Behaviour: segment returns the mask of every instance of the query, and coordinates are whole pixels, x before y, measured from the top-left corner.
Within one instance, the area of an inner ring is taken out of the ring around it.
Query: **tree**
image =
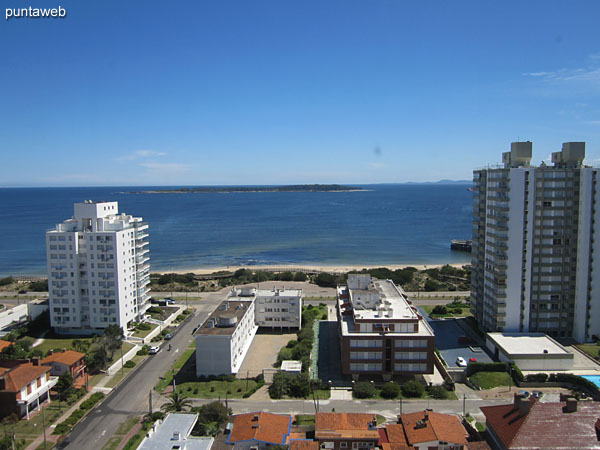
[[[220,401],[214,401],[193,409],[191,411],[196,412],[200,415],[198,420],[206,423],[209,422],[215,422],[221,424],[225,422],[232,413],[231,409],[224,406]]]
[[[289,390],[289,386],[290,382],[288,374],[284,372],[279,372],[274,374],[271,386],[269,386],[268,391],[271,398],[276,399],[280,399],[284,396],[288,394]]]
[[[396,383],[392,381],[391,381],[384,384],[382,389],[381,392],[381,396],[388,399],[392,399],[397,397],[400,393],[400,386]]]
[[[292,281],[294,277],[293,273],[289,271],[287,271],[280,274],[280,280],[283,281]]]
[[[115,324],[112,324],[107,327],[104,330],[102,338],[103,344],[110,354],[111,361],[115,350],[120,349],[121,347],[124,336],[122,328]]]
[[[373,383],[369,382],[359,382],[355,384],[353,389],[353,393],[356,398],[372,398],[376,396],[377,391]]]
[[[402,394],[407,397],[421,397],[425,391],[425,387],[420,383],[416,381],[412,380],[402,385]]]
[[[306,281],[307,279],[307,275],[303,272],[296,272],[294,275],[293,281],[302,282]]]
[[[59,398],[64,399],[74,391],[72,374],[70,372],[66,372],[59,376],[55,389],[59,395]]]
[[[295,375],[289,375],[289,383],[288,394],[290,397],[303,398],[308,396],[311,392],[310,385],[310,381],[307,373],[303,373]]]
[[[95,345],[91,351],[87,358],[86,364],[91,372],[96,372],[100,370],[105,369],[108,361],[108,355],[106,349],[103,345]]]
[[[433,309],[431,314],[444,315],[448,313],[447,307],[444,305],[436,305]]]
[[[204,436],[210,436],[214,437],[218,434],[220,430],[219,425],[214,422],[209,422],[207,423],[198,421],[193,430],[193,435]]]
[[[170,397],[168,403],[162,405],[161,410],[165,412],[178,412],[183,411],[191,407],[192,403],[190,399],[186,398],[177,392],[173,392]]]

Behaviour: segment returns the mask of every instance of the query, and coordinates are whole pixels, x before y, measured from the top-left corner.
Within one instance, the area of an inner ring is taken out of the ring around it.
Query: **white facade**
[[[148,225],[140,218],[118,213],[118,202],[85,202],[74,205],[75,215],[46,233],[47,264],[51,326],[59,333],[96,333],[112,323],[126,329],[128,322],[141,320],[149,306],[149,272]]]
[[[196,376],[211,375],[236,374],[241,366],[258,328],[255,323],[255,304],[253,300],[234,299],[227,299],[210,316],[196,333]]]
[[[600,281],[592,274],[600,272],[600,259],[592,256],[600,251],[598,231],[599,209],[596,205],[596,199],[600,199],[600,187],[597,183],[598,169],[582,165],[586,143],[564,143],[562,151],[553,154],[553,167],[543,164],[539,167],[530,166],[532,146],[531,141],[511,144],[511,151],[503,155],[504,167],[483,169],[474,171],[472,278],[472,299],[474,316],[484,331],[529,332],[543,332],[555,337],[573,337],[580,341],[590,340],[593,335],[600,335]]]
[[[243,361],[259,327],[276,328],[301,328],[302,290],[298,289],[276,289],[264,290],[248,287],[244,287],[239,289],[233,288],[229,296],[211,315],[196,333],[196,367],[197,375],[212,375],[233,374],[237,373]]]
[[[256,324],[261,327],[270,327],[277,328],[281,327],[294,328],[301,328],[302,296],[302,289],[281,289],[261,290],[257,290],[255,299],[256,307],[255,316]]]

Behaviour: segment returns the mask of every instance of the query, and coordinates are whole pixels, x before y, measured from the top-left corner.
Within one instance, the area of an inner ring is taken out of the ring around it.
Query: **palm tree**
[[[165,412],[178,412],[186,410],[192,406],[191,400],[183,396],[176,392],[172,392],[169,402],[161,406],[161,410]]]

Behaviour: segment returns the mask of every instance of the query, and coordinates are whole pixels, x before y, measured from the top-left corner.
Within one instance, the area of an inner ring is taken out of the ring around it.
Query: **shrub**
[[[421,397],[425,392],[425,387],[420,383],[416,381],[412,380],[402,385],[402,394],[406,397]]]
[[[151,325],[143,322],[140,322],[136,327],[137,330],[146,331],[151,329],[152,328]]]
[[[0,279],[0,286],[5,286],[10,284],[14,281],[12,277],[6,277]]]
[[[446,306],[444,305],[437,305],[433,308],[432,313],[433,314],[444,315],[448,313],[448,310]]]
[[[353,391],[353,395],[357,398],[373,398],[378,393],[373,383],[369,382],[359,382],[354,385]]]
[[[286,348],[293,348],[297,343],[297,341],[295,340],[291,340],[287,342]]]
[[[396,383],[392,381],[391,381],[384,384],[381,391],[381,396],[384,398],[391,399],[395,398],[399,395],[401,390],[400,386]]]
[[[294,274],[294,278],[293,281],[303,282],[307,280],[307,275],[303,272],[297,272]]]
[[[135,367],[136,363],[131,360],[129,360],[125,362],[124,365],[125,368],[131,368]]]
[[[444,387],[440,386],[430,386],[426,388],[427,392],[432,398],[437,399],[446,399],[448,394],[448,392]]]
[[[476,362],[468,364],[466,373],[467,377],[469,377],[476,373],[481,372],[508,372],[508,364],[504,362],[485,363]]]
[[[536,374],[530,374],[525,377],[525,381],[530,382],[546,382],[548,378],[548,374],[544,373],[538,373]]]

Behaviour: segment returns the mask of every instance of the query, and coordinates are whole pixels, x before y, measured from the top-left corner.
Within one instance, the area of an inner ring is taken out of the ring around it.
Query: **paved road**
[[[463,400],[423,400],[418,400],[389,401],[377,400],[319,400],[319,412],[331,412],[333,408],[337,412],[350,412],[375,413],[380,414],[389,419],[395,419],[401,407],[403,413],[422,411],[429,407],[437,412],[452,414],[463,414]],[[237,399],[227,401],[234,414],[262,411],[287,414],[314,414],[315,406],[312,400],[284,400],[270,401],[246,399],[241,400]],[[464,402],[466,411],[479,418],[484,418],[479,407],[506,404],[511,400],[501,399],[468,399]],[[215,400],[213,399],[193,400],[194,407]]]
[[[149,406],[149,394],[160,378],[192,342],[191,330],[208,317],[223,296],[212,295],[194,304],[196,311],[189,320],[175,331],[173,339],[171,340],[172,350],[168,352],[165,347],[156,355],[149,357],[129,376],[115,389],[111,392],[102,404],[75,427],[66,440],[59,448],[76,449],[89,448],[92,442],[95,448],[101,448],[127,419],[132,415],[138,415],[148,412]],[[161,402],[158,394],[153,391],[153,409],[157,410]]]

